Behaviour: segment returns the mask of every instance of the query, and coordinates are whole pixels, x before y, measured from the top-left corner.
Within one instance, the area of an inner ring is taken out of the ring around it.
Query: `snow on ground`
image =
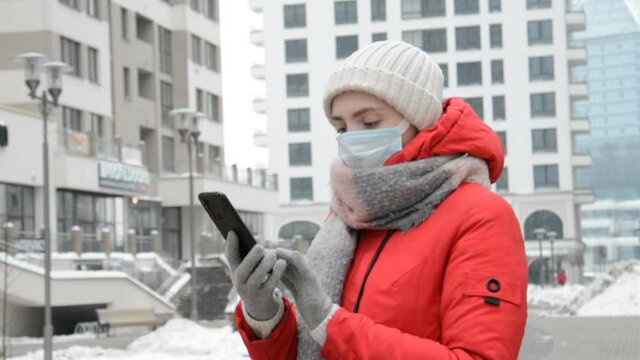
[[[43,338],[27,337],[8,337],[8,346],[20,345],[35,344],[43,343]],[[78,340],[78,339],[95,338],[95,335],[86,333],[84,334],[58,335],[53,336],[53,342],[66,342]]]
[[[534,285],[529,285],[528,294],[528,303],[539,315],[548,316],[576,315],[581,316],[616,316],[635,315],[640,316],[640,261],[636,260],[618,262],[612,266],[607,273],[599,275],[589,285],[569,285],[562,287],[541,287]]]
[[[76,346],[63,350],[54,351],[54,360],[90,360],[94,359],[107,360],[115,359],[124,360],[162,360],[171,359],[194,360],[248,360],[248,355],[240,336],[237,332],[232,332],[230,327],[215,329],[203,327],[189,320],[183,319],[173,319],[161,328],[134,341],[126,350],[112,349],[104,349],[97,347],[84,347]],[[12,358],[12,360],[41,360],[43,356],[42,350],[20,357]]]

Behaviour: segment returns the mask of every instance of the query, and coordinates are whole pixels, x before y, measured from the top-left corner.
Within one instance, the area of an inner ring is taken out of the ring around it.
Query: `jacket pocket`
[[[498,274],[480,273],[466,273],[462,284],[463,290],[463,296],[476,296],[484,298],[486,303],[492,305],[499,305],[499,301],[505,301],[517,306],[521,305],[522,299],[522,284],[518,281],[514,281],[507,276]]]

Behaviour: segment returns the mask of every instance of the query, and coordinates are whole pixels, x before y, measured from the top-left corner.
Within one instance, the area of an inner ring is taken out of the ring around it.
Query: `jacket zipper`
[[[365,286],[369,276],[382,251],[393,234],[395,230],[389,230],[386,235],[384,239],[378,248],[375,255],[371,262],[363,280],[363,282],[359,291],[358,297],[354,307],[354,313],[358,313],[360,305],[364,291]]]

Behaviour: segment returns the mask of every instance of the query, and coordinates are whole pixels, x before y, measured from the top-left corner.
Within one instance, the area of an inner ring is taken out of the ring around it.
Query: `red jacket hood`
[[[498,181],[504,166],[504,151],[501,140],[495,131],[482,121],[470,105],[461,98],[449,98],[443,104],[443,115],[435,125],[422,131],[399,152],[390,157],[384,165],[391,165],[428,158],[434,156],[467,153],[478,158],[486,160],[489,168],[490,179],[492,183]]]

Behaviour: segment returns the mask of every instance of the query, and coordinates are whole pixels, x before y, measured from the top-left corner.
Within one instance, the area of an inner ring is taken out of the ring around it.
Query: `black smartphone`
[[[230,231],[234,231],[239,239],[239,248],[241,257],[244,258],[256,243],[254,238],[225,194],[218,192],[206,192],[198,194],[198,197],[204,208],[226,241],[227,236]]]

